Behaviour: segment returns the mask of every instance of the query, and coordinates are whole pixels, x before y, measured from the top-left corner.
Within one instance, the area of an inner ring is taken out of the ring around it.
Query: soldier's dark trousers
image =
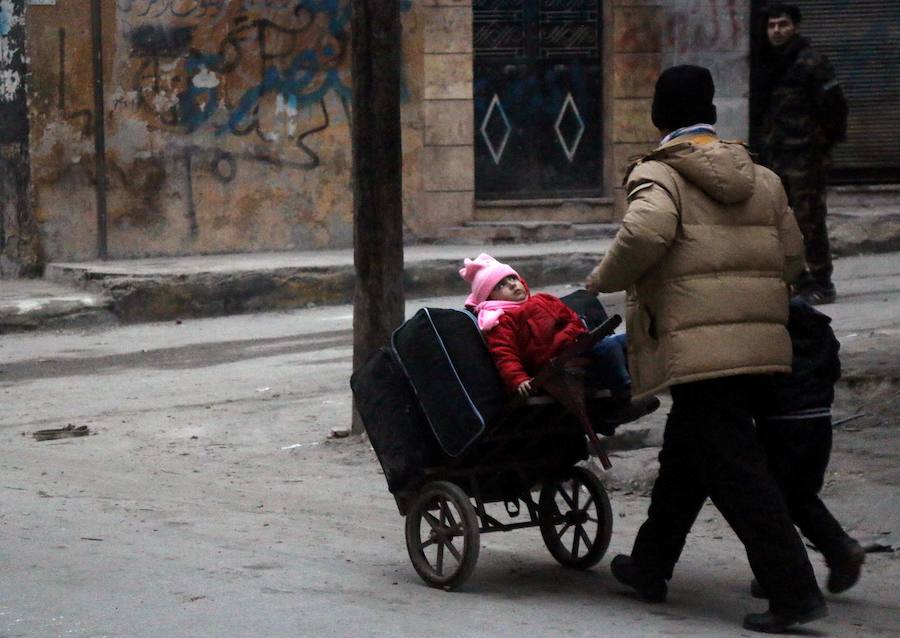
[[[763,450],[756,433],[751,415],[759,379],[751,376],[737,376],[672,386],[673,404],[665,429],[663,446],[659,456],[659,474],[652,491],[647,520],[639,530],[631,556],[636,567],[650,577],[670,578],[690,530],[707,497],[711,499],[744,544],[753,573],[770,597],[770,610],[777,613],[790,613],[822,600],[806,551],[793,525],[779,489],[768,471]]]
[[[842,559],[849,545],[853,542],[819,497],[830,456],[832,441],[831,416],[804,419],[788,418],[758,419],[757,432],[766,454],[768,466],[786,501],[791,517],[798,528],[822,553],[829,564]]]
[[[785,161],[785,166],[778,171],[804,239],[806,258],[810,282],[826,288],[831,287],[833,267],[826,221],[827,215],[826,192],[828,171],[831,159],[826,156],[819,158],[805,158],[795,161]]]

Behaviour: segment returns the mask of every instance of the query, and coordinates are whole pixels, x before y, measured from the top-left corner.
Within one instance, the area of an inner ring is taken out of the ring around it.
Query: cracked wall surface
[[[108,223],[109,256],[113,258],[341,247],[352,245],[350,0],[102,0]],[[33,175],[42,241],[50,260],[87,259],[96,256],[97,232],[93,127],[94,111],[90,12],[78,3],[27,8],[32,78],[31,103]],[[416,217],[420,137],[419,111],[421,40],[416,9],[410,1],[402,4],[404,72],[403,99],[406,215]]]

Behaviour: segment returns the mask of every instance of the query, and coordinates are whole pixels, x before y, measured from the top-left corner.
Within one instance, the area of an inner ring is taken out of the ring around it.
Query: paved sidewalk
[[[352,249],[337,250],[217,255],[48,264],[44,279],[0,281],[0,332],[46,328],[77,327],[114,322],[128,323],[224,315],[306,307],[313,305],[351,303],[355,284]],[[502,260],[513,262],[535,287],[580,282],[613,242],[607,238],[491,246],[453,245],[417,245],[405,247],[404,285],[408,296],[430,296],[463,293],[457,270],[464,257],[473,257],[483,249]],[[900,206],[882,205],[876,209],[863,207],[837,208],[830,213],[829,223],[835,255],[900,251]]]
[[[80,289],[76,286],[56,283],[43,279],[0,280],[0,333],[22,330],[98,325],[118,321],[112,311],[112,299],[103,291],[96,292]]]
[[[65,316],[71,317],[74,325],[84,325],[91,314],[106,321],[136,322],[223,315],[352,302],[355,280],[352,249],[340,250],[242,254],[48,264],[43,280],[21,280],[0,283],[0,332],[66,325]],[[584,240],[486,247],[496,258],[513,262],[537,286],[580,281],[607,249],[611,239]],[[474,257],[482,248],[456,245],[421,245],[405,247],[404,287],[409,296],[431,296],[464,291],[457,272],[464,257]]]

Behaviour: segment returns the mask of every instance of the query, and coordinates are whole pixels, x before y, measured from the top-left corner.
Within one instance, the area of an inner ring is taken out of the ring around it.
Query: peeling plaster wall
[[[21,36],[16,33],[24,22],[23,17],[23,0],[0,0],[0,103],[8,104],[16,101],[23,86]]]
[[[24,10],[25,0],[0,0],[0,278],[36,274],[40,268],[40,257],[31,203],[28,142],[29,128],[27,109]]]
[[[716,86],[717,130],[723,138],[747,140],[749,117],[750,3],[745,0],[611,0],[613,17],[612,57],[613,61],[612,153],[617,217],[622,217],[625,209],[624,195],[621,183],[630,159],[650,151],[659,142],[659,133],[651,122],[651,104],[656,80],[661,70],[677,64],[694,64],[710,68]]]
[[[750,4],[748,0],[671,0],[664,5],[665,13],[663,51],[663,68],[679,64],[693,64],[708,67],[711,71],[716,87],[715,101],[718,114],[717,130],[722,138],[747,140],[749,127],[750,17]]]
[[[110,258],[342,247],[352,246],[350,22],[349,0],[103,0],[103,41],[108,189],[108,241]],[[96,247],[90,14],[81,3],[61,2],[55,6],[30,6],[27,19],[33,79],[31,101],[33,176],[36,192],[36,211],[49,260],[94,258]],[[403,120],[405,217],[416,219],[420,191],[422,39],[417,8],[409,0],[403,4],[404,49]]]

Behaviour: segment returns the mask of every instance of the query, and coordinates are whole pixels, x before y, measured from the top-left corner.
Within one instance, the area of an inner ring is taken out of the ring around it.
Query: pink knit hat
[[[464,258],[464,267],[459,270],[460,276],[471,285],[471,291],[464,304],[473,307],[487,300],[497,283],[509,275],[520,276],[513,268],[496,260],[488,254],[482,253],[475,260]]]

